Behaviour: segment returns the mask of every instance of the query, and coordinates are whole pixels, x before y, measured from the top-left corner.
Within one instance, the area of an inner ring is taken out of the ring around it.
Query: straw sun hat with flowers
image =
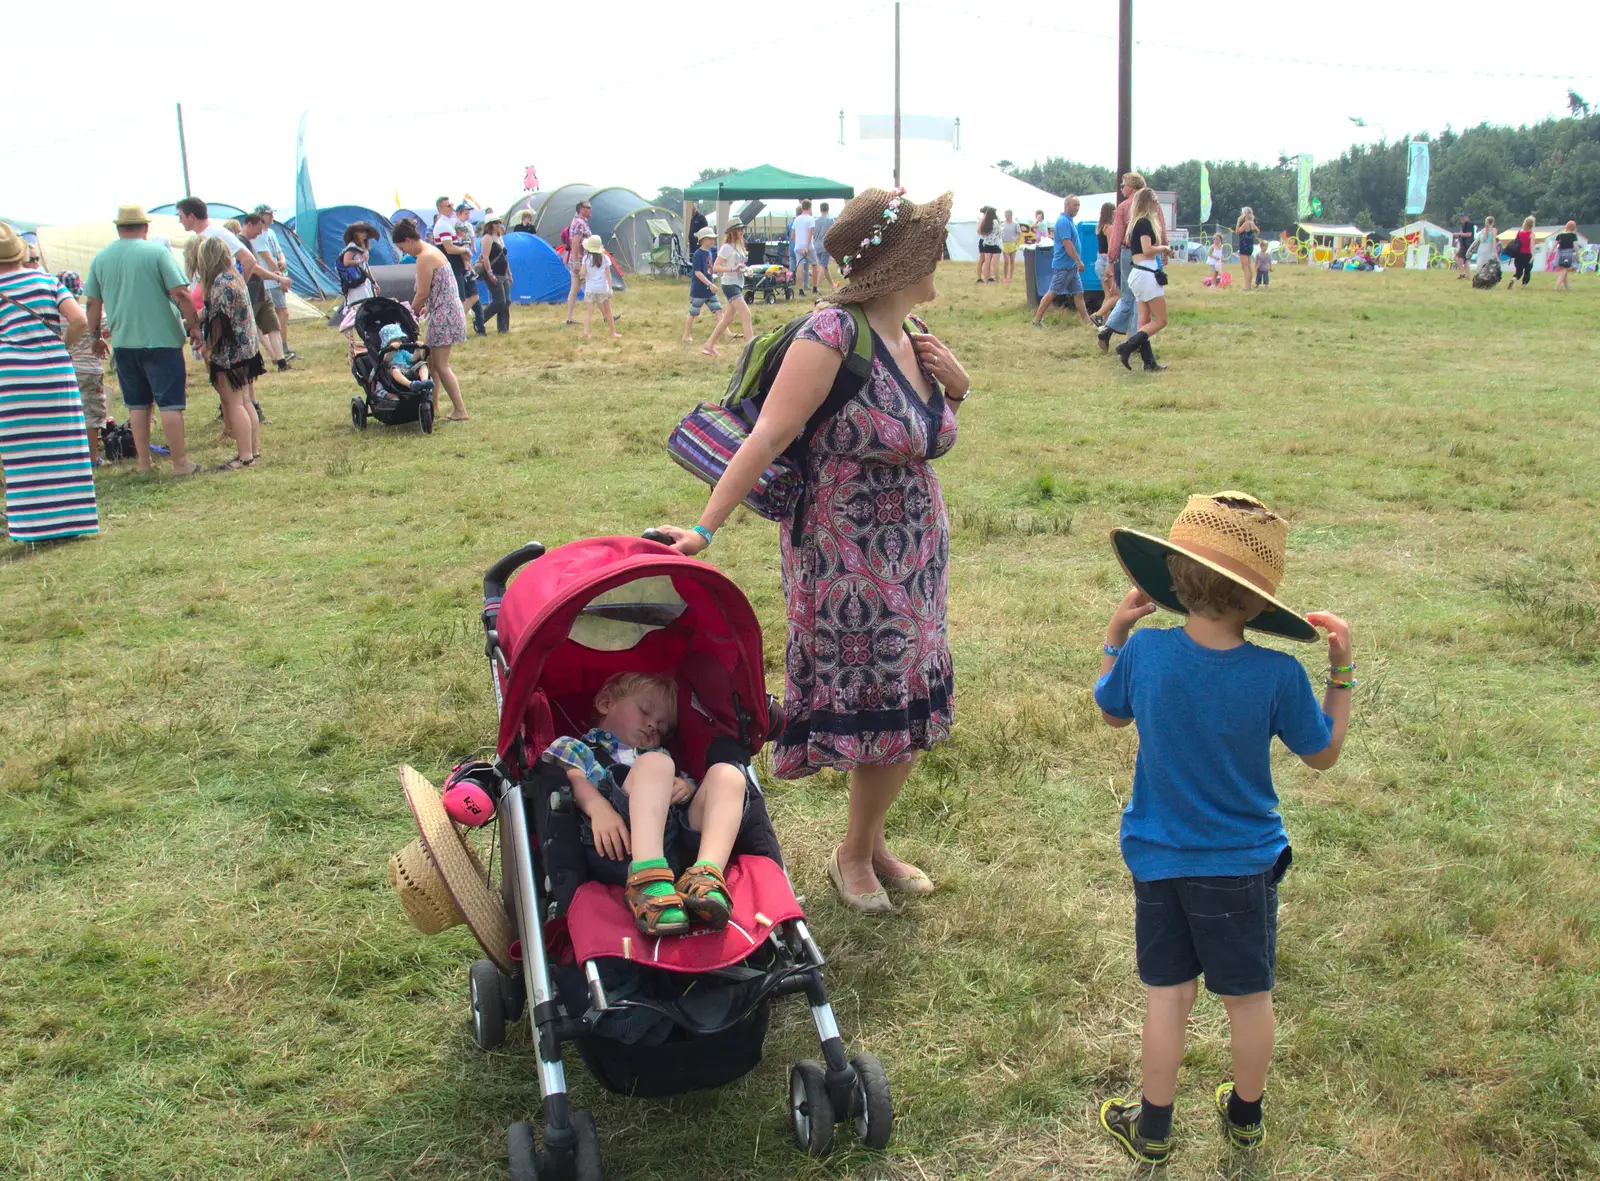
[[[906,199],[903,189],[887,190],[874,188],[863,191],[846,204],[825,237],[824,249],[839,262],[846,281],[837,291],[822,297],[823,302],[840,304],[864,302],[911,285],[930,273],[942,257],[953,195],[949,192],[921,205]]]
[[[1225,491],[1207,496],[1191,496],[1165,538],[1125,528],[1113,529],[1111,538],[1117,557],[1134,584],[1161,607],[1183,615],[1189,611],[1177,597],[1167,557],[1180,553],[1256,594],[1267,603],[1267,608],[1246,623],[1246,628],[1301,641],[1315,641],[1319,633],[1305,618],[1275,597],[1284,577],[1288,523],[1255,498],[1243,492]]]
[[[426,778],[407,765],[399,768],[404,791],[420,836],[390,858],[388,877],[411,923],[424,934],[435,934],[459,924],[467,924],[487,955],[507,973],[516,970],[510,950],[516,937],[498,892],[489,885],[487,872],[446,811],[440,793]]]

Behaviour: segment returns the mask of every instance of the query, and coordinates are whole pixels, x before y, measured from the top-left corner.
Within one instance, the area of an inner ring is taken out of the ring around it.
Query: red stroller
[[[771,1002],[780,995],[805,994],[819,1035],[824,1063],[800,1061],[789,1072],[789,1123],[797,1147],[819,1157],[829,1151],[836,1123],[851,1121],[864,1145],[882,1149],[892,1134],[893,1113],[885,1070],[873,1054],[847,1057],[822,980],[824,957],[808,931],[749,760],[782,725],[781,709],[765,690],[760,626],[744,594],[715,567],[677,553],[656,533],[641,539],[613,537],[573,542],[549,552],[531,542],[493,564],[484,579],[483,621],[499,713],[498,760],[477,772],[497,803],[502,871],[499,890],[517,940],[473,964],[470,976],[474,1039],[483,1050],[497,1047],[527,1000],[538,1057],[545,1129],[541,1151],[529,1122],[514,1123],[507,1134],[512,1181],[602,1177],[599,1145],[592,1116],[569,1111],[561,1046],[573,1042],[593,1075],[612,1091],[648,1097],[718,1086],[743,1076],[759,1064]],[[638,934],[618,886],[599,880],[579,838],[578,815],[565,772],[541,755],[557,735],[584,733],[594,693],[619,670],[671,676],[679,682],[679,724],[668,745],[680,768],[698,780],[711,762],[735,762],[746,771],[749,804],[727,873],[734,917],[725,930],[655,938]]]

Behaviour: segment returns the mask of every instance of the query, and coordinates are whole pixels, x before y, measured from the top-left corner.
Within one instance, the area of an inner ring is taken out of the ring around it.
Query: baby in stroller
[[[621,861],[629,860],[624,896],[639,932],[647,936],[688,932],[692,920],[720,931],[732,916],[724,871],[737,838],[747,803],[747,779],[736,761],[712,762],[701,784],[678,774],[672,757],[660,747],[677,721],[677,684],[670,679],[636,672],[612,675],[594,697],[595,726],[579,738],[564,736],[552,742],[545,753],[565,768],[581,818],[580,836],[593,873],[600,880],[615,879]],[[666,851],[698,836],[698,856],[681,875],[674,876]]]
[[[381,351],[378,363],[386,367],[390,378],[398,388],[424,395],[432,395],[434,383],[429,375],[426,359],[416,359],[406,346],[413,343],[407,337],[404,327],[397,323],[390,323],[383,326],[380,332]]]

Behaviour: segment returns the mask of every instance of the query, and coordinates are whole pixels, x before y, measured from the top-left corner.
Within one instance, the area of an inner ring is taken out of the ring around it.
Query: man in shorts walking
[[[261,204],[253,211],[263,219],[264,228],[254,244],[258,257],[266,259],[269,267],[284,275],[288,275],[287,261],[280,241],[274,230],[275,212],[269,205]],[[264,286],[273,305],[284,356],[287,360],[300,360],[299,355],[289,347],[287,294],[290,285],[275,279],[265,280]]]
[[[581,243],[592,234],[588,218],[592,208],[587,200],[579,202],[567,229],[566,262],[571,278],[565,325],[570,326],[576,324],[575,315],[576,300],[583,282],[583,269],[584,253]]]
[[[792,227],[794,246],[794,272],[800,293],[804,294],[809,281],[813,294],[817,294],[817,275],[819,264],[815,228],[815,219],[812,213],[812,204],[809,198],[801,201],[798,214],[794,220]]]
[[[836,219],[830,215],[830,207],[828,202],[822,202],[819,207],[820,211],[815,220],[813,238],[817,253],[817,264],[822,277],[828,281],[832,290],[837,291],[839,286],[833,279],[829,270],[831,260],[826,250],[826,236]]]
[[[1043,327],[1043,316],[1054,302],[1073,303],[1085,327],[1093,327],[1086,308],[1082,275],[1087,266],[1079,254],[1077,228],[1075,218],[1081,204],[1077,195],[1069,195],[1064,204],[1064,210],[1054,225],[1055,242],[1052,259],[1054,269],[1049,290],[1040,300],[1033,319],[1033,327]]]
[[[88,335],[96,356],[103,360],[114,352],[100,336],[103,313],[111,326],[117,374],[135,442],[139,471],[151,471],[150,439],[153,409],[159,409],[175,476],[193,476],[200,468],[187,457],[183,415],[186,404],[185,335],[198,350],[202,332],[182,270],[166,245],[148,241],[149,218],[139,206],[122,206],[115,220],[119,239],[101,250],[92,260],[86,283]]]

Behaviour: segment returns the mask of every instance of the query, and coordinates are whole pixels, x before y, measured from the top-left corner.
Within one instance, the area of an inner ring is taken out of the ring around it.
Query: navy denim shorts
[[[1170,987],[1189,982],[1204,974],[1206,990],[1221,996],[1240,996],[1269,991],[1275,986],[1278,885],[1292,861],[1292,851],[1286,848],[1272,869],[1253,875],[1233,877],[1186,877],[1134,883],[1136,910],[1135,938],[1139,978],[1148,987]]]
[[[115,348],[113,352],[124,404],[129,410],[150,408],[153,404],[162,411],[183,411],[186,407],[186,370],[182,347],[168,348]]]

